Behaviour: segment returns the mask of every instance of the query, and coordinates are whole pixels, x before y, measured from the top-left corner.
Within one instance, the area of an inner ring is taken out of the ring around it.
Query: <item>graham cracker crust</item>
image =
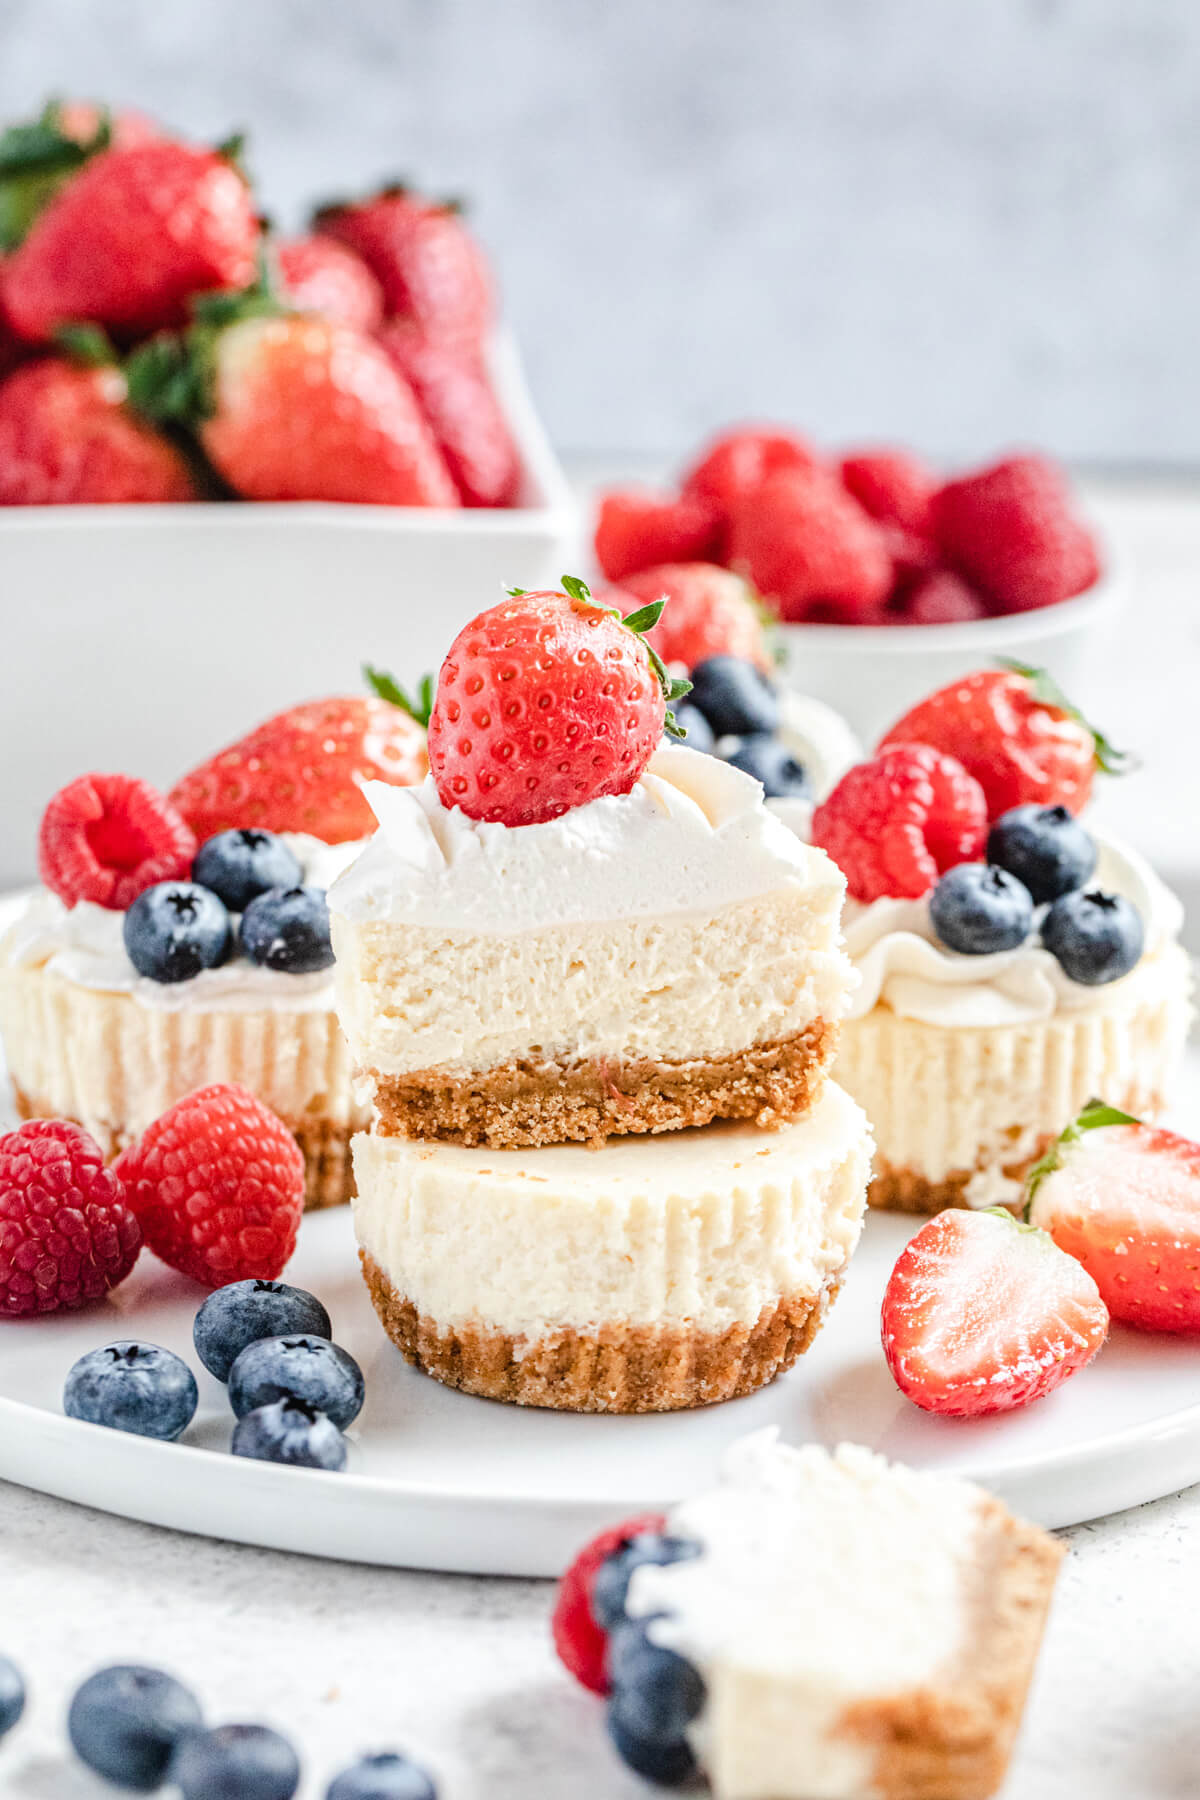
[[[981,1553],[988,1559],[982,1572],[978,1625],[964,1663],[937,1684],[883,1701],[864,1702],[844,1713],[838,1732],[877,1746],[873,1789],[887,1800],[987,1800],[1002,1784],[1025,1706],[1064,1547],[1042,1530],[1010,1515],[999,1502],[989,1498],[981,1512]]]
[[[368,1070],[378,1115],[373,1129],[380,1134],[502,1149],[580,1142],[600,1147],[610,1135],[664,1132],[705,1125],[715,1120],[750,1119],[765,1129],[802,1117],[817,1100],[837,1047],[838,1028],[819,1018],[804,1031],[719,1057],[677,1060],[551,1062],[515,1061],[459,1079],[432,1069],[401,1077]]]
[[[350,1148],[355,1127],[338,1125],[327,1119],[284,1120],[295,1137],[304,1156],[306,1170],[305,1211],[318,1210],[348,1202],[356,1193]],[[106,1158],[111,1160],[139,1134],[114,1128],[103,1130],[74,1119],[96,1138]],[[50,1107],[36,1102],[14,1082],[12,1086],[16,1110],[22,1120],[63,1116]]]
[[[519,1405],[587,1413],[650,1413],[709,1405],[753,1393],[785,1370],[811,1345],[840,1286],[840,1274],[816,1295],[792,1295],[765,1309],[754,1325],[738,1325],[722,1333],[704,1333],[679,1327],[604,1327],[594,1336],[563,1329],[531,1347],[519,1338],[480,1327],[446,1328],[421,1315],[365,1250],[359,1255],[372,1302],[388,1335],[409,1363],[448,1386],[473,1395]]]

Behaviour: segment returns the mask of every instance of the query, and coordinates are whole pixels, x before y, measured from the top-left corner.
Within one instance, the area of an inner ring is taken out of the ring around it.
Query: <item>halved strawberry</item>
[[[596,1621],[591,1606],[592,1590],[599,1568],[615,1552],[642,1532],[660,1532],[666,1523],[662,1515],[653,1514],[634,1518],[601,1533],[580,1551],[561,1579],[552,1618],[552,1635],[560,1661],[581,1684],[596,1694],[606,1694],[609,1686],[606,1669],[607,1634]]]
[[[1114,1319],[1148,1330],[1179,1333],[1200,1332],[1200,1144],[1170,1131],[1146,1125],[1100,1102],[1091,1102],[1030,1174],[1028,1217],[1088,1270]]]
[[[884,1353],[899,1388],[921,1409],[962,1418],[1010,1410],[1044,1396],[1094,1356],[1107,1335],[1109,1315],[1094,1279],[1044,1231],[1020,1223],[1001,1208],[980,1212],[947,1209],[918,1230],[898,1259],[885,1292],[880,1323]]]

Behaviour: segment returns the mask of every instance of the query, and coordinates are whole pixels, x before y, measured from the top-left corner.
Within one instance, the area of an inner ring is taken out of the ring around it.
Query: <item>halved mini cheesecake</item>
[[[816,1101],[836,1049],[854,978],[839,939],[844,880],[825,854],[803,843],[766,809],[758,782],[714,758],[675,747],[658,750],[631,792],[595,800],[548,822],[515,827],[477,821],[443,805],[431,780],[410,790],[368,785],[380,829],[359,861],[330,890],[339,1013],[381,1133],[514,1148],[666,1131],[734,1118],[772,1126],[801,1116]]]

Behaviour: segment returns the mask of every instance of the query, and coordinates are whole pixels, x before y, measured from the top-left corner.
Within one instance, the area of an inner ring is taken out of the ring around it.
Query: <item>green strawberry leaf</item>
[[[188,345],[180,335],[167,332],[150,339],[131,354],[125,365],[128,400],[133,409],[154,423],[191,425],[211,411],[206,374],[190,353]]]
[[[1065,1151],[1088,1131],[1118,1125],[1136,1124],[1140,1122],[1137,1118],[1098,1099],[1090,1099],[1077,1116],[1064,1130],[1041,1158],[1032,1165],[1026,1179],[1026,1193],[1023,1217],[1028,1220],[1035,1195],[1042,1182],[1062,1166]]]
[[[1132,772],[1141,766],[1141,758],[1135,753],[1120,750],[1100,731],[1090,723],[1079,709],[1072,703],[1047,670],[1010,658],[997,658],[998,665],[1028,680],[1035,698],[1045,705],[1061,711],[1089,732],[1094,740],[1096,766],[1101,772],[1116,776]]]
[[[420,679],[415,700],[387,673],[365,663],[362,670],[365,681],[376,696],[400,708],[424,728],[428,727],[435,695],[434,676],[429,672]]]
[[[119,362],[116,351],[104,328],[92,323],[78,322],[59,327],[54,333],[54,340],[72,362],[82,366],[95,367],[114,366]]]
[[[93,137],[81,144],[61,130],[61,107],[52,100],[36,121],[11,126],[0,135],[0,251],[11,252],[23,241],[38,214],[68,178],[92,156],[109,146],[111,139],[111,122],[107,111],[101,110]]]

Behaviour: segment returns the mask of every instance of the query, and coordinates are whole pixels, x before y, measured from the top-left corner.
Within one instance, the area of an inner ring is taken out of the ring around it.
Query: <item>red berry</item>
[[[592,603],[581,583],[576,594],[557,592],[518,593],[478,616],[457,635],[442,666],[428,733],[430,766],[443,806],[461,808],[469,817],[514,826],[544,822],[602,796],[626,793],[633,787],[663,735],[665,696],[643,641],[609,613]]]
[[[944,486],[932,502],[935,530],[946,559],[991,600],[996,611],[1022,611],[1053,604],[1083,591],[1096,581],[1101,570],[1095,539],[1075,511],[1065,476],[1057,465],[1040,456],[1018,456]]]
[[[177,447],[128,409],[125,379],[116,367],[79,367],[56,357],[44,357],[17,370],[0,388],[0,505],[183,503],[198,499],[189,465]]]
[[[718,550],[721,532],[719,515],[708,501],[689,496],[675,498],[632,488],[608,491],[600,499],[594,541],[596,557],[602,571],[610,581],[621,582],[630,575],[648,567],[709,559]]]
[[[552,1616],[552,1636],[559,1659],[576,1680],[595,1694],[607,1694],[609,1685],[606,1669],[607,1635],[593,1618],[591,1603],[593,1585],[601,1564],[631,1539],[644,1532],[660,1533],[666,1525],[663,1515],[649,1513],[602,1532],[578,1554],[561,1579]]]
[[[1149,1331],[1200,1333],[1200,1145],[1175,1133],[1135,1122],[1104,1122],[1124,1117],[1104,1107],[1090,1107],[1064,1135],[1033,1179],[1030,1221],[1049,1232],[1061,1249],[1079,1261],[1096,1283],[1112,1317]]]
[[[174,805],[144,781],[123,775],[88,774],[77,778],[53,796],[43,815],[39,835],[39,871],[42,881],[70,907],[83,899],[113,910],[126,910],[148,886],[188,876],[197,845],[195,836]]]
[[[643,606],[665,596],[670,601],[659,622],[645,636],[665,663],[683,664],[689,670],[707,658],[721,653],[750,661],[765,671],[771,667],[761,616],[743,577],[709,563],[665,564],[633,574],[623,581],[621,591]]]
[[[734,511],[729,540],[729,562],[747,573],[760,593],[774,601],[781,616],[788,622],[820,617],[842,622],[877,622],[892,585],[892,563],[882,529],[832,477],[817,469],[789,471],[772,476]]]
[[[684,494],[709,502],[726,521],[744,501],[752,498],[771,475],[788,471],[811,471],[819,466],[817,454],[805,440],[786,429],[744,427],[722,434],[708,444],[698,461],[687,471],[682,485]]]
[[[0,1137],[0,1316],[15,1317],[73,1309],[99,1298],[130,1274],[142,1241],[138,1221],[127,1204],[123,1183],[117,1174],[105,1168],[101,1149],[81,1127],[62,1120],[37,1120]]]
[[[870,515],[881,522],[897,525],[919,538],[930,538],[933,532],[932,501],[939,484],[934,474],[919,458],[904,450],[882,448],[852,454],[843,458],[840,465],[840,475],[844,486]]]
[[[466,227],[456,207],[427,200],[412,191],[397,186],[362,202],[323,209],[314,220],[318,232],[334,237],[354,251],[372,271],[382,288],[387,315],[407,320],[425,337],[479,347],[490,329],[494,309],[490,276],[484,255]]]
[[[279,713],[181,778],[169,797],[202,842],[221,831],[238,828],[305,833],[333,844],[371,835],[376,822],[362,790],[363,781],[376,780],[410,786],[422,780],[428,768],[422,729],[399,707],[374,697],[352,696],[313,701]]]
[[[147,1246],[172,1267],[213,1288],[244,1279],[275,1279],[294,1251],[304,1200],[305,1164],[295,1138],[279,1118],[244,1087],[221,1083],[196,1090],[165,1111],[113,1165],[123,1180]]]
[[[845,874],[851,897],[865,903],[884,897],[921,898],[947,869],[982,858],[987,838],[987,804],[981,787],[956,760],[925,744],[891,744],[873,759],[851,768],[813,815],[811,839],[831,856]]]
[[[365,332],[374,331],[383,318],[383,297],[379,283],[365,263],[352,250],[323,234],[283,241],[275,246],[274,259],[279,286],[286,303],[296,311],[317,313]]]
[[[477,349],[425,338],[400,320],[384,325],[378,339],[410,385],[465,504],[479,508],[516,505],[521,476],[520,456]]]
[[[884,1352],[897,1385],[919,1408],[940,1414],[967,1417],[1011,1410],[1044,1396],[1093,1358],[1107,1335],[1109,1316],[1094,1280],[1043,1231],[1024,1226],[1002,1211],[975,1212],[951,1209],[928,1221],[913,1237],[897,1261],[884,1295],[880,1325]]]
[[[919,742],[933,745],[961,763],[982,786],[992,819],[1027,801],[1043,806],[1061,804],[1078,814],[1090,796],[1097,754],[1097,737],[1072,711],[1040,697],[1038,677],[1005,670],[981,670],[948,685],[911,709],[882,739],[880,749],[895,743]]]
[[[949,624],[966,622],[988,617],[988,610],[981,597],[958,576],[949,571],[941,570],[924,575],[905,595],[901,609],[895,616],[896,622],[904,624]]]

